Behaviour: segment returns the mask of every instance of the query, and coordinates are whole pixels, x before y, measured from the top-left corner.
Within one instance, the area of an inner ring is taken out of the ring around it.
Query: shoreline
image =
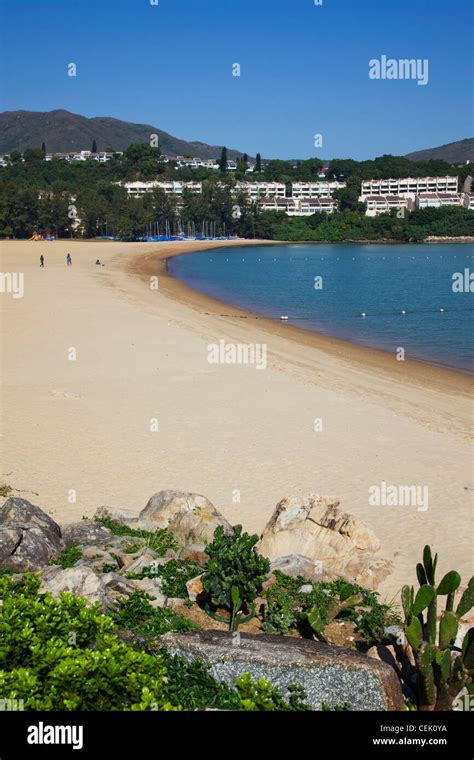
[[[1,480],[64,525],[94,514],[99,506],[124,508],[137,516],[154,492],[172,490],[204,494],[232,524],[241,524],[246,532],[261,534],[279,501],[293,495],[319,494],[340,501],[340,509],[367,523],[382,543],[377,555],[393,563],[393,573],[378,587],[383,599],[391,599],[404,584],[415,581],[415,564],[425,543],[440,554],[440,575],[450,570],[452,556],[461,575],[469,578],[471,559],[468,526],[472,507],[470,376],[414,361],[397,362],[384,352],[343,342],[261,318],[250,319],[188,288],[166,272],[166,257],[205,248],[241,249],[242,241],[161,244],[83,243],[34,244],[30,242],[1,244],[3,272],[24,272],[25,295],[17,300],[6,292],[0,303],[2,329]],[[267,343],[267,369],[259,373],[254,366],[209,364],[208,346],[222,339],[236,343]],[[429,487],[429,508],[423,512],[415,506],[372,506],[368,489],[382,482]],[[149,276],[159,276],[159,290],[151,290]],[[78,352],[75,361],[68,359],[71,346]],[[39,254],[45,254],[45,268],[39,268]],[[72,266],[67,268],[65,258],[71,249]],[[315,430],[315,420],[322,420],[323,428]],[[94,266],[98,255],[105,267]]]
[[[461,392],[468,396],[472,391],[473,372],[442,365],[416,358],[407,358],[402,362],[397,361],[391,353],[383,349],[365,346],[352,341],[331,337],[322,333],[274,320],[252,311],[243,309],[216,298],[205,295],[187,285],[178,278],[171,275],[168,270],[168,261],[177,256],[220,248],[225,248],[293,244],[286,241],[249,241],[245,239],[241,241],[207,241],[195,248],[196,241],[162,243],[167,249],[172,245],[186,246],[177,250],[158,250],[135,257],[127,264],[127,271],[146,280],[153,276],[159,277],[159,289],[164,295],[173,299],[206,315],[216,315],[223,317],[222,311],[231,309],[232,313],[224,316],[228,319],[258,321],[260,328],[303,346],[315,348],[332,355],[341,356],[359,366],[373,370],[394,373],[406,379],[406,368],[416,377],[416,381],[428,382],[433,387],[444,390],[455,385],[457,392]]]

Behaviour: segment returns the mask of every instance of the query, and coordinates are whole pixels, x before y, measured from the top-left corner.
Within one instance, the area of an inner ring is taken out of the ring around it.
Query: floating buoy
[[[362,312],[361,315],[362,317],[366,317],[368,315],[364,312]]]
[[[286,315],[281,315],[280,318],[280,320],[284,320],[284,321],[288,320],[289,317]]]
[[[440,308],[439,310],[441,313],[446,311],[445,310],[444,308]]]
[[[403,315],[405,315],[407,313],[406,310],[402,310],[401,313]]]

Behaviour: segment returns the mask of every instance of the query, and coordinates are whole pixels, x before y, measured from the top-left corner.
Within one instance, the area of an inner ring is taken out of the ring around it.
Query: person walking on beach
[[[44,267],[44,256],[42,255],[40,255],[40,267]]]
[[[67,260],[67,265],[70,266],[72,265],[72,259],[70,253],[67,253],[66,262]]]

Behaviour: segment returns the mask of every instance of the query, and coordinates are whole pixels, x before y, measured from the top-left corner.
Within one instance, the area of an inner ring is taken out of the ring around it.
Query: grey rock
[[[132,562],[126,566],[127,572],[132,573],[140,573],[144,568],[156,566],[163,563],[162,561],[164,558],[159,557],[158,553],[148,548],[142,550],[139,554],[135,556]]]
[[[47,568],[41,572],[42,582],[42,590],[51,592],[54,597],[59,597],[60,593],[64,592],[68,592],[80,595],[92,603],[99,602],[104,609],[107,605],[108,601],[104,587],[102,578],[89,567],[83,565],[64,569],[59,566],[52,566]]]
[[[18,497],[12,497],[7,499],[0,510],[0,567],[16,569],[20,571],[35,571],[47,564],[50,560],[58,557],[64,547],[59,526],[56,522],[38,507],[26,500]]]
[[[169,528],[182,547],[192,544],[207,544],[212,541],[215,529],[219,526],[223,526],[225,533],[230,533],[232,529],[230,523],[221,515],[207,498],[198,494],[167,490],[158,492],[152,496],[138,517],[137,526],[147,529]]]
[[[303,584],[298,590],[299,593],[311,593],[313,590],[313,585],[311,584]]]
[[[210,664],[210,673],[218,680],[223,680],[232,685],[242,673],[249,672],[255,680],[261,677],[271,681],[285,696],[289,685],[296,684],[302,685],[307,694],[306,701],[314,710],[320,710],[322,702],[332,707],[345,703],[349,704],[352,710],[367,711],[401,710],[403,703],[403,698],[398,677],[392,667],[357,652],[308,640],[274,635],[253,635],[240,633],[240,646],[233,646],[231,634],[219,631],[199,631],[181,634],[174,632],[165,634],[160,640],[171,654],[184,656],[188,661],[200,659]]]
[[[105,544],[111,540],[112,535],[111,531],[104,526],[99,522],[92,520],[82,520],[82,521],[66,525],[62,527],[62,536],[66,547],[73,543],[79,543],[87,545],[100,545]]]

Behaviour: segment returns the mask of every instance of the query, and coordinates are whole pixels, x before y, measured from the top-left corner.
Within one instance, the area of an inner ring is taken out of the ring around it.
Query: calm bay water
[[[394,352],[403,346],[406,356],[474,372],[473,328],[474,324],[474,292],[453,292],[453,274],[474,271],[474,257],[470,246],[451,244],[420,245],[290,244],[215,250],[175,257],[169,261],[169,272],[197,291],[278,321],[281,315],[288,315],[290,324],[367,346]]]

